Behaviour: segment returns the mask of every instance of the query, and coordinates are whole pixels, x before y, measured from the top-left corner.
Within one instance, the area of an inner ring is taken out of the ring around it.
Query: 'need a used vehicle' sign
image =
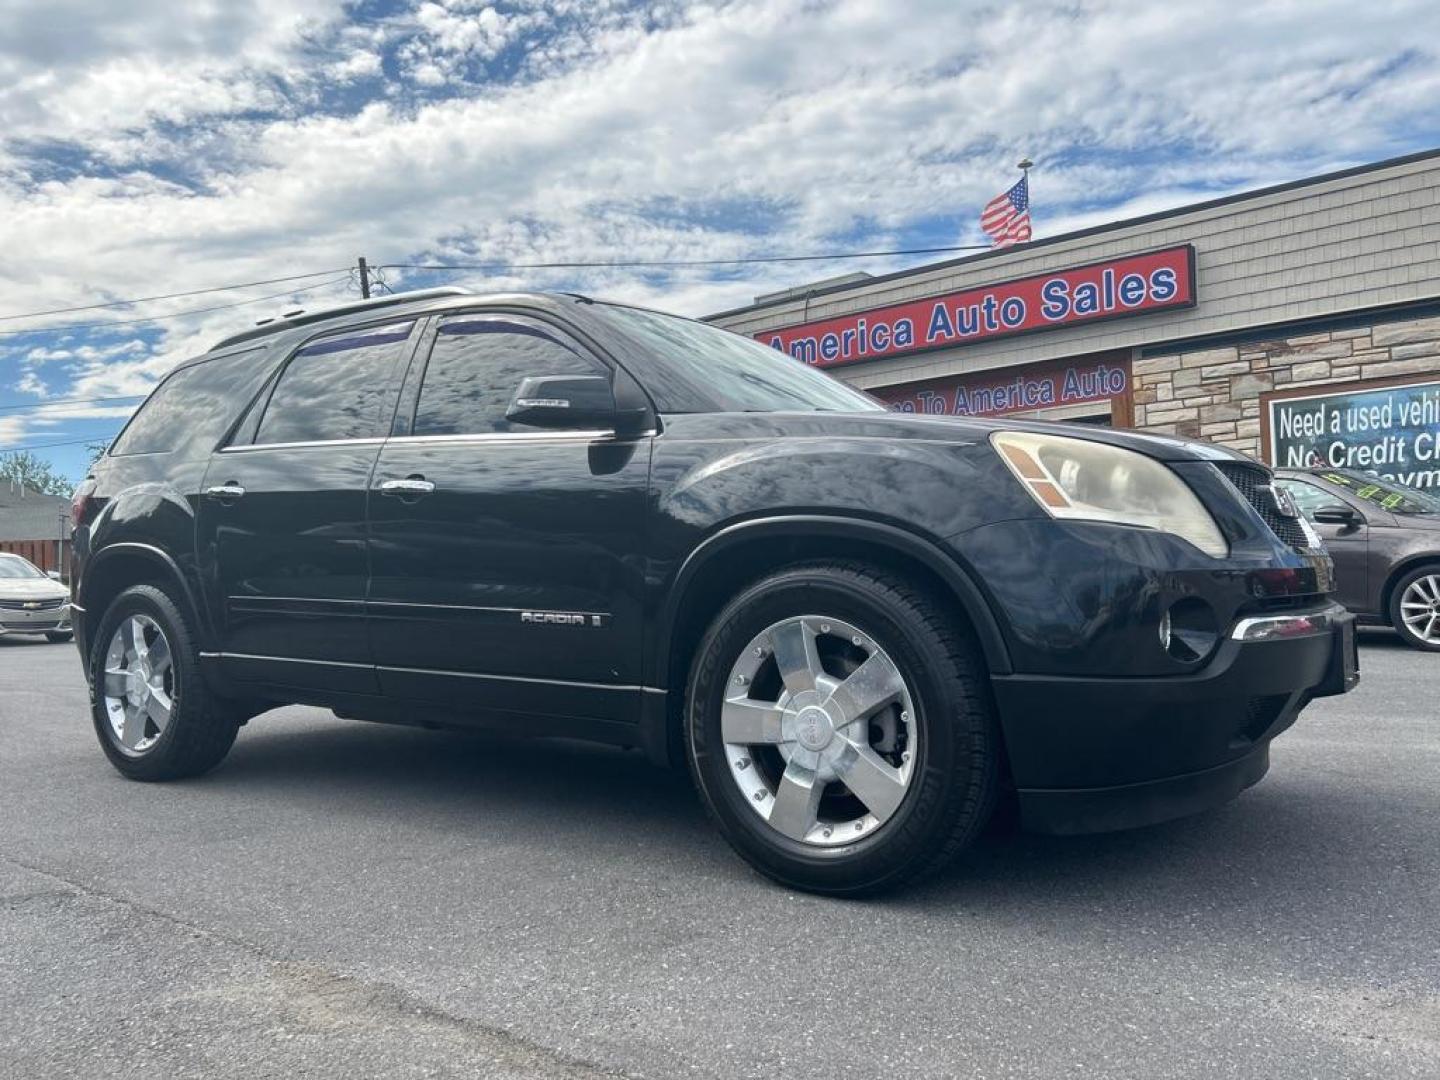
[[[1268,430],[1267,449],[1273,466],[1297,468],[1349,468],[1367,470],[1409,486],[1440,489],[1440,378],[1386,386],[1354,386],[1344,389],[1324,388],[1326,392],[1270,397],[1265,419]]]

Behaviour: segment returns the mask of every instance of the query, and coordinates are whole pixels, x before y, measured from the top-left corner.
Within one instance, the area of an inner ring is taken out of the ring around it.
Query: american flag
[[[1029,241],[1032,235],[1029,208],[1028,179],[1023,177],[1015,185],[989,202],[983,209],[980,220],[981,227],[997,247]]]

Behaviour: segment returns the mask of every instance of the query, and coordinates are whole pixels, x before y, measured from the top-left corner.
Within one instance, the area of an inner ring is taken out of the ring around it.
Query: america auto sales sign
[[[1187,244],[878,308],[758,334],[756,339],[816,367],[832,367],[1099,321],[1195,306],[1194,248]]]

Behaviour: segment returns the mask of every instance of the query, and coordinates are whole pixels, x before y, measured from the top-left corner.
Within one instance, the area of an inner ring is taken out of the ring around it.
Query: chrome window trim
[[[251,452],[275,449],[300,449],[324,446],[360,446],[403,443],[403,444],[493,442],[518,442],[544,440],[555,441],[618,441],[622,438],[612,429],[595,429],[581,431],[503,432],[414,436],[374,437],[233,445],[223,447],[217,452],[222,454]],[[649,437],[658,434],[653,428],[623,439]]]
[[[276,449],[297,449],[324,446],[350,446],[381,445],[387,440],[381,436],[373,437],[269,443],[254,443],[239,445],[230,445],[221,448],[217,453],[240,453]]]
[[[617,433],[612,429],[590,429],[573,431],[499,432],[413,436],[412,435],[391,437],[388,443],[421,444],[428,443],[515,442],[548,440],[553,441],[593,441],[618,439]]]

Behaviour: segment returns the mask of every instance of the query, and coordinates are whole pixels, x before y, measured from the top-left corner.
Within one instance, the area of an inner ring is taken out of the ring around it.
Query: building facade
[[[907,412],[978,416],[1010,415],[1106,424],[1218,441],[1274,464],[1364,468],[1424,486],[1440,485],[1440,153],[1433,151],[880,277],[861,275],[756,299],[756,303],[709,319],[828,370]]]
[[[6,481],[0,481],[0,552],[17,554],[28,559],[42,570],[54,570],[68,575],[70,557],[70,499],[47,495]]]

